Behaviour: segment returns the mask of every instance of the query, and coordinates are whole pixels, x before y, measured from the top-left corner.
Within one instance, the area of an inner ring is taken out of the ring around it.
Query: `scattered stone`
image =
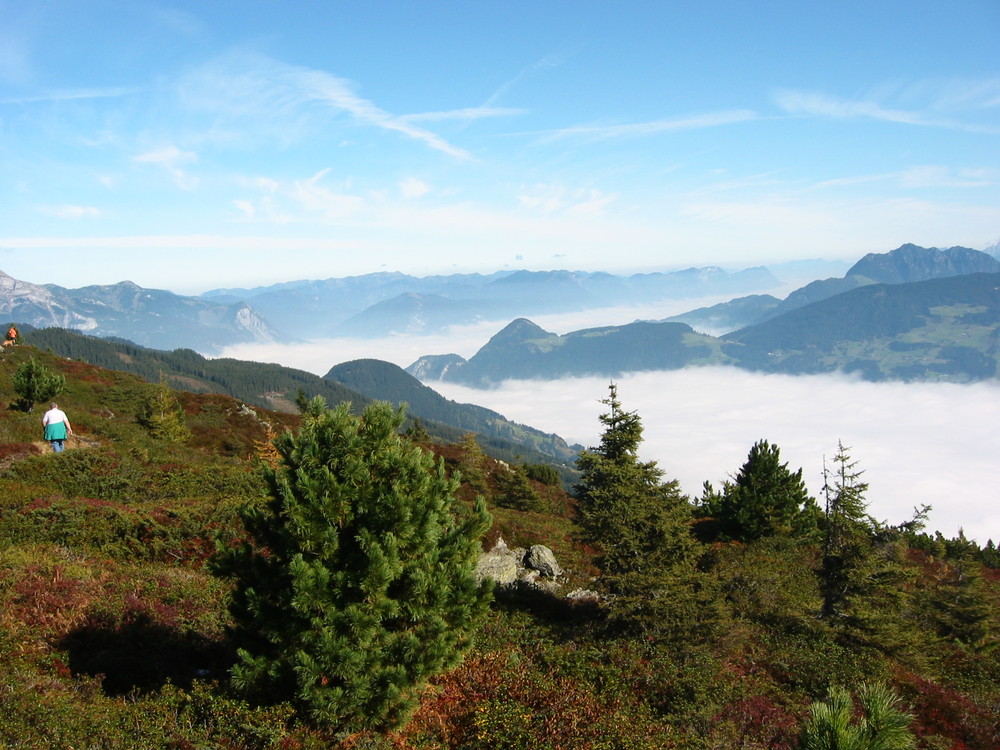
[[[524,566],[534,570],[551,579],[559,578],[563,572],[550,548],[543,545],[533,545],[528,551],[524,561]]]
[[[567,599],[575,601],[591,601],[595,602],[599,600],[599,595],[596,591],[581,588],[577,588],[566,595]]]
[[[481,581],[488,577],[500,585],[509,585],[515,582],[518,576],[518,567],[512,555],[490,551],[480,556],[475,572],[476,580]]]

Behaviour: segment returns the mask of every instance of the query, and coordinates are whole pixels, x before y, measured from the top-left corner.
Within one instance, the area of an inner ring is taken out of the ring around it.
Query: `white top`
[[[55,408],[47,411],[44,415],[42,421],[42,425],[56,424],[63,422],[68,422],[67,416],[61,409]]]

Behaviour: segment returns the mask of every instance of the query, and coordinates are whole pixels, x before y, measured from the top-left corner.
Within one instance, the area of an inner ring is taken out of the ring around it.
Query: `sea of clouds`
[[[638,413],[645,429],[641,458],[657,461],[667,478],[677,479],[686,493],[697,497],[706,479],[716,485],[739,470],[754,442],[763,438],[780,447],[782,459],[794,470],[800,468],[811,494],[821,500],[823,466],[836,454],[839,441],[849,448],[868,485],[869,514],[895,525],[913,517],[915,507],[932,505],[927,528],[953,538],[960,530],[980,543],[1000,539],[1000,383],[962,385],[941,383],[872,383],[840,375],[806,376],[765,375],[721,367],[624,374],[615,379],[623,408]],[[487,391],[434,381],[427,384],[449,399],[488,407],[511,419],[591,448],[599,442],[609,380],[603,377],[579,377],[548,381],[508,381]],[[247,360],[273,362],[323,375],[334,365],[359,358],[379,358],[405,367],[424,354],[456,353],[468,358],[504,325],[493,322],[456,329],[438,336],[392,336],[380,339],[333,339],[300,343],[230,347],[222,355]],[[587,315],[534,317],[544,329],[562,333],[595,324]],[[611,315],[605,310],[598,317],[603,325],[629,322],[644,315],[634,308]]]

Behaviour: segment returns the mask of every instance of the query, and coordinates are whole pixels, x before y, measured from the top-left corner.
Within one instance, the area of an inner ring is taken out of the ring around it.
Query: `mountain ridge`
[[[454,355],[423,356],[405,369],[411,374],[476,387],[489,387],[505,380],[590,375],[620,376],[626,372],[676,369],[690,365],[731,365],[746,369],[797,374],[844,371],[856,373],[868,380],[941,380],[965,382],[996,378],[1000,365],[1000,274],[979,273],[898,284],[868,284],[788,311],[760,323],[717,337],[697,333],[684,322],[640,321],[626,325],[582,330],[560,335],[547,332],[524,318],[509,323],[467,361]]]
[[[150,382],[164,382],[178,389],[195,393],[215,393],[243,400],[247,404],[295,414],[299,399],[322,396],[331,406],[348,400],[357,411],[373,400],[414,401],[407,412],[410,420],[419,420],[432,435],[446,441],[456,441],[469,431],[480,433],[481,444],[499,459],[514,460],[518,455],[538,463],[554,463],[566,474],[579,447],[569,446],[560,436],[543,433],[528,426],[514,423],[497,413],[476,405],[451,402],[448,409],[442,408],[443,396],[436,401],[420,390],[433,391],[389,363],[380,362],[374,370],[386,372],[396,368],[410,383],[406,383],[406,397],[398,397],[403,388],[375,390],[368,395],[334,378],[326,378],[282,365],[225,358],[207,358],[190,349],[178,349],[170,352],[146,348],[129,341],[103,339],[64,329],[26,329],[21,332],[25,343],[65,357],[108,369],[134,374]],[[440,420],[443,413],[455,423]],[[369,373],[369,381],[376,375]]]

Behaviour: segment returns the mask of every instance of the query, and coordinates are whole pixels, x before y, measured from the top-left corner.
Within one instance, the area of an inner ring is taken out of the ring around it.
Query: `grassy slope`
[[[151,382],[164,382],[176,388],[196,393],[220,393],[257,407],[293,413],[298,411],[294,400],[301,391],[307,398],[321,395],[331,406],[349,400],[358,411],[373,398],[397,401],[390,393],[376,393],[370,397],[330,379],[322,378],[307,372],[271,363],[260,363],[229,359],[209,359],[189,349],[180,349],[169,352],[146,348],[127,341],[113,341],[86,336],[66,329],[47,328],[23,333],[24,342],[69,358],[77,359],[110,369],[133,373]],[[525,429],[498,415],[487,423],[474,413],[482,408],[457,406],[444,414],[433,403],[428,406],[421,400],[414,400],[408,412],[434,437],[444,442],[458,441],[468,431],[479,432],[481,444],[497,457],[510,462],[559,463],[568,482],[574,477],[571,467],[575,453],[561,439]]]

